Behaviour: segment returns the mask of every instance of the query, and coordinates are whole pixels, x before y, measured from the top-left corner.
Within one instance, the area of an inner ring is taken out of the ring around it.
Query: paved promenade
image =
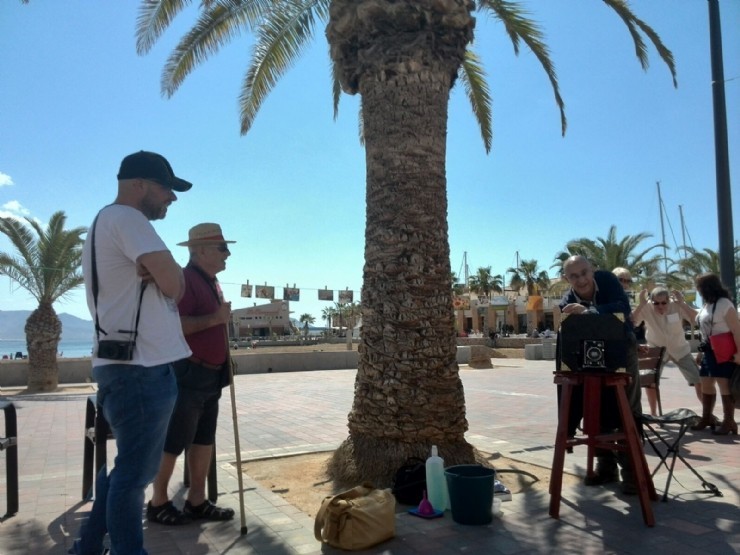
[[[668,502],[653,502],[656,527],[645,527],[637,497],[624,497],[615,486],[588,488],[580,484],[564,489],[559,521],[548,516],[548,493],[521,493],[503,504],[503,514],[487,526],[463,526],[454,523],[448,513],[441,519],[427,521],[398,513],[396,538],[362,553],[395,555],[428,554],[610,553],[732,554],[740,551],[740,438],[716,437],[707,432],[689,432],[684,440],[684,454],[706,480],[717,485],[724,497],[714,497],[701,491],[700,481],[678,460]],[[0,553],[6,555],[65,554],[92,504],[81,501],[83,436],[86,393],[60,395],[8,396],[17,405],[20,473],[20,511],[0,523]],[[353,397],[354,370],[322,371],[241,375],[236,378],[237,404],[242,456],[244,460],[334,449],[347,436],[346,419]],[[230,401],[224,396],[217,441],[219,503],[236,509],[236,520],[224,523],[199,523],[173,528],[145,523],[145,544],[150,554],[255,554],[262,555],[333,554],[342,552],[322,546],[313,539],[313,520],[247,476],[244,481],[248,535],[239,536],[238,493]],[[556,423],[555,387],[552,383],[553,362],[494,358],[495,369],[476,370],[461,366],[469,424],[467,440],[479,449],[547,467],[551,466]],[[661,388],[665,411],[682,406],[700,411],[692,389],[687,386],[674,365],[667,366]],[[578,447],[566,459],[566,470],[584,475],[586,447]],[[0,515],[5,508],[5,453],[0,450]],[[661,496],[667,474],[662,468],[654,481]],[[173,479],[172,488],[179,505],[183,498],[182,484]],[[648,464],[652,469],[658,460],[647,445]],[[174,477],[183,476],[180,460]]]

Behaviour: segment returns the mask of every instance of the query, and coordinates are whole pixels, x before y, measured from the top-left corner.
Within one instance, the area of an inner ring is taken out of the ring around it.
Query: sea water
[[[92,349],[92,341],[66,341],[62,340],[59,344],[57,353],[59,358],[76,358],[91,357]],[[0,359],[4,357],[15,358],[17,352],[21,352],[24,357],[28,355],[26,342],[21,340],[0,340]]]

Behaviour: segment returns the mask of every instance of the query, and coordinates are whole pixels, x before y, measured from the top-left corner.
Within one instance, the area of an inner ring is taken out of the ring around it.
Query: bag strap
[[[314,524],[314,533],[315,539],[321,542],[326,541],[322,534],[325,522],[325,516],[329,505],[334,498],[330,496],[325,498],[322,502],[321,506],[316,516]]]
[[[91,259],[92,281],[91,288],[93,296],[95,316],[94,328],[96,333],[96,340],[99,341],[100,333],[104,335],[109,335],[100,327],[97,308],[98,304],[99,282],[97,270],[97,265],[95,239],[95,232],[100,210],[93,221],[91,232]],[[119,333],[129,333],[133,334],[133,342],[135,345],[138,334],[138,328],[140,317],[140,313],[144,292],[148,284],[147,282],[142,282],[140,286],[140,290],[135,318],[135,323],[134,330],[118,330]]]

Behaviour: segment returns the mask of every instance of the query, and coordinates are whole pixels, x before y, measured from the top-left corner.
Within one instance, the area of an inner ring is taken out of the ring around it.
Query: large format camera
[[[104,359],[124,361],[128,361],[132,360],[135,346],[135,341],[112,340],[103,340],[98,343],[97,357]]]
[[[622,372],[626,371],[628,353],[632,347],[627,333],[622,315],[608,314],[587,314],[563,315],[560,326],[559,343],[556,365],[556,371]]]
[[[606,369],[605,342],[600,340],[583,340],[583,356],[582,367],[585,369],[598,369],[602,370]]]

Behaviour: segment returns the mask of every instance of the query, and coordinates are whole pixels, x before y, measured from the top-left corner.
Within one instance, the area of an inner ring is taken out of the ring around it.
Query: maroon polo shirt
[[[224,298],[217,280],[209,276],[189,263],[183,270],[185,281],[185,292],[177,307],[181,316],[201,316],[211,314],[217,311]],[[220,365],[225,363],[228,355],[227,342],[227,329],[225,324],[221,324],[184,336],[194,356],[204,362],[214,365]]]

